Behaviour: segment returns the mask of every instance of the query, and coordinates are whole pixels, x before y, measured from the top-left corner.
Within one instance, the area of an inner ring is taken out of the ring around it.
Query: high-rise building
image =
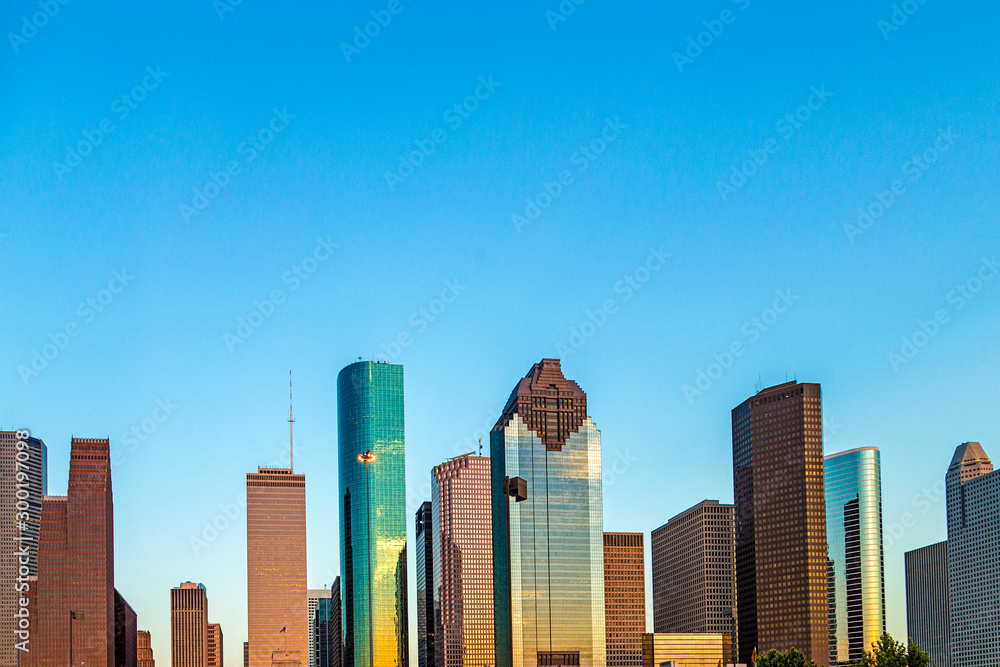
[[[949,602],[948,597],[948,541],[942,542],[905,553],[905,560],[907,636],[919,644],[929,655],[931,664],[937,667],[952,667],[951,654]]]
[[[643,635],[643,667],[659,667],[664,664],[670,667],[716,667],[719,663],[724,663],[732,652],[731,638],[728,634],[716,633],[654,633]]]
[[[270,667],[277,651],[281,651],[280,661],[301,660],[308,663],[308,643],[306,566],[305,476],[284,468],[258,468],[258,473],[247,473],[247,579],[249,667]]]
[[[824,469],[826,512],[829,645],[831,665],[851,665],[870,649],[886,631],[881,497],[880,451],[875,447],[866,447],[833,454],[824,459]]]
[[[734,506],[713,500],[706,500],[682,512],[651,533],[651,552],[654,632],[664,634],[695,633],[726,634],[733,640],[737,637]],[[735,656],[726,655],[726,660],[733,660]]]
[[[184,582],[170,591],[171,612],[171,667],[209,667],[209,631],[207,590],[204,585],[191,582]]]
[[[137,667],[155,667],[155,661],[153,655],[151,644],[151,636],[149,631],[137,631]]]
[[[772,648],[784,651],[794,647],[819,664],[829,664],[828,586],[826,560],[826,523],[821,398],[820,384],[789,382],[765,389],[732,410],[739,660],[748,664],[755,647],[759,655]]]
[[[16,582],[18,587],[27,583],[17,578],[24,576],[33,577],[37,575],[37,557],[42,499],[47,493],[46,482],[46,446],[41,440],[31,437],[28,431],[0,431],[0,478],[3,482],[0,494],[0,582]],[[27,629],[17,627],[21,606],[21,599],[27,600],[33,591],[17,590],[14,583],[4,583],[0,588],[0,667],[16,667],[20,651],[15,644],[20,644],[22,649],[32,650],[31,618]],[[27,567],[27,575],[22,575],[22,567]]]
[[[342,667],[344,650],[343,643],[342,607],[341,584],[341,579],[338,575],[335,580],[333,586],[333,593],[331,599],[331,630],[330,634],[331,642],[331,649],[330,660],[327,665],[320,665],[320,667]]]
[[[640,533],[603,533],[604,553],[604,572],[606,643],[606,667],[642,667],[642,637],[646,630],[644,535]]]
[[[494,587],[497,667],[556,667],[561,666],[606,667],[603,547],[603,525],[600,433],[588,415],[586,395],[574,381],[565,379],[558,359],[545,359],[534,365],[514,389],[489,437],[492,475]],[[508,488],[507,479],[515,479],[514,489]]]
[[[221,629],[221,625],[217,623],[209,623],[207,628],[208,632],[207,636],[208,640],[207,647],[207,653],[208,667],[223,667],[224,663],[223,644],[223,633]]]
[[[29,664],[43,666],[67,664],[71,650],[73,666],[85,663],[89,667],[115,667],[114,553],[113,508],[109,440],[73,438],[71,444],[68,490],[66,497],[44,496],[42,503],[38,556],[38,580],[32,601],[36,610],[36,625],[32,623],[30,652],[23,655]],[[72,646],[70,642],[70,623],[72,623]]]
[[[319,597],[315,599],[315,611],[310,625],[313,635],[312,639],[314,655],[310,659],[315,661],[315,667],[340,667],[342,647],[340,643],[339,610],[340,601],[339,592],[340,581],[338,576],[334,582],[334,587],[330,596]]]
[[[344,667],[404,667],[408,664],[406,560],[407,514],[406,508],[403,382],[403,366],[362,360],[342,369],[338,377],[339,482],[341,561],[344,584],[343,592]]]
[[[415,517],[416,522],[415,545],[416,571],[417,617],[418,667],[435,667],[434,652],[435,619],[433,598],[434,592],[433,563],[432,516],[432,503],[425,500],[417,510]]]
[[[432,469],[432,499],[433,607],[436,624],[434,631],[434,657],[437,667],[485,667],[495,665],[494,649],[492,530],[490,491],[490,458],[467,454],[452,459]]]
[[[320,604],[320,600],[330,600],[332,595],[331,590],[325,588],[323,589],[307,589],[307,619],[308,643],[309,667],[316,667],[318,658],[316,645],[317,629],[316,625],[317,621],[316,611]]]
[[[1000,663],[1000,544],[1000,471],[994,471],[992,464],[979,442],[966,442],[957,448],[946,476],[947,496],[949,609],[951,626],[951,654],[954,667],[994,667]]]
[[[116,589],[114,593],[115,615],[115,667],[137,667],[137,617],[135,611]]]

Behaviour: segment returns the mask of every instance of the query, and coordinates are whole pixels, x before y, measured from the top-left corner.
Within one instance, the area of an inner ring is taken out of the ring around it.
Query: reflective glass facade
[[[346,366],[338,376],[339,485],[341,562],[343,581],[344,663],[346,667],[405,667],[408,663],[406,587],[406,518],[403,374],[402,365],[363,361]],[[357,456],[369,450],[375,453],[375,460],[366,466]]]
[[[827,584],[829,617],[830,659],[832,665],[848,665],[861,658],[863,652],[871,647],[886,630],[881,503],[880,454],[877,448],[862,448],[827,456],[824,461],[827,527]]]
[[[490,437],[492,483],[496,656],[497,667],[534,667],[550,665],[580,665],[584,667],[605,667],[604,569],[600,434],[586,412],[586,395],[574,382],[564,379],[558,359],[545,359],[531,369],[512,394]],[[527,499],[522,502],[509,501],[503,492],[505,477],[521,477],[527,481]]]

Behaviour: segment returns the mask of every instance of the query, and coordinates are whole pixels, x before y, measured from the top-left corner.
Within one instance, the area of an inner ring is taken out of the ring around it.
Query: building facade
[[[945,541],[905,553],[906,608],[907,616],[907,635],[925,649],[935,667],[952,667],[950,633],[950,619],[948,593],[948,542]]]
[[[114,593],[115,613],[115,661],[116,667],[137,667],[137,615],[133,609],[116,589]]]
[[[640,533],[604,533],[604,581],[606,644],[606,667],[642,667],[642,637],[646,629],[644,535]]]
[[[407,515],[406,507],[403,384],[403,366],[394,364],[362,361],[347,366],[338,375],[339,482],[341,567],[343,582],[344,663],[346,667],[406,667],[408,660],[406,561]],[[360,460],[367,451],[373,455],[367,463]]]
[[[702,633],[725,634],[735,641],[737,634],[734,505],[720,504],[717,500],[706,500],[679,514],[651,533],[654,633]],[[727,656],[731,662],[736,656]]]
[[[748,663],[755,648],[760,655],[773,648],[784,651],[794,647],[819,664],[829,664],[828,586],[826,560],[826,524],[821,397],[820,384],[789,382],[765,389],[732,410],[739,662]]]
[[[137,667],[156,667],[151,644],[151,636],[149,631],[143,631],[139,630],[137,633]]]
[[[493,597],[493,578],[490,458],[465,454],[432,468],[432,557],[433,611],[435,620],[433,657],[438,667],[490,667],[495,664],[495,639]]]
[[[307,589],[307,619],[308,643],[309,667],[317,667],[318,654],[316,641],[318,630],[316,625],[319,620],[316,613],[320,605],[321,600],[330,600],[332,595],[331,589]],[[329,622],[330,618],[328,611],[326,614],[326,621]],[[325,606],[329,607],[329,601]]]
[[[728,657],[732,653],[731,638],[728,634],[714,633],[654,633],[643,635],[642,667],[659,667],[667,662],[673,667],[717,667],[720,663],[725,664]]]
[[[85,661],[88,667],[115,667],[114,546],[113,519],[113,499],[108,439],[73,438],[71,444],[68,488],[66,497],[47,496],[43,497],[39,537],[37,585],[32,599],[36,612],[31,632],[31,646],[21,663],[44,666],[68,664],[71,649],[73,665],[80,665]],[[71,611],[76,612],[76,620],[71,620]],[[70,647],[70,622],[73,641]]]
[[[27,577],[37,576],[37,558],[42,499],[47,493],[47,450],[45,444],[25,431],[0,431],[0,582],[15,582],[20,575],[22,565],[27,567]],[[16,645],[31,650],[31,631],[22,629],[20,637],[16,625],[21,608],[20,599],[27,599],[33,591],[18,591],[14,585],[4,584],[0,590],[0,667],[16,667],[20,651]],[[19,580],[18,586],[27,583]]]
[[[434,641],[435,622],[433,598],[434,594],[432,520],[432,502],[424,501],[415,513],[415,539],[417,616],[418,667],[435,667]]]
[[[490,435],[496,646],[496,667],[549,667],[562,665],[606,667],[603,552],[603,525],[600,433],[588,415],[586,395],[575,382],[565,379],[558,359],[545,359],[534,365],[514,389]],[[520,478],[526,482],[527,499],[519,502],[505,494],[506,478]]]
[[[207,651],[208,667],[223,667],[224,663],[223,646],[223,635],[220,624],[214,623],[208,623],[208,635]]]
[[[824,470],[826,509],[828,608],[830,659],[832,665],[851,665],[886,632],[880,453],[876,447],[866,447],[833,454],[824,459]]]
[[[298,659],[308,662],[306,559],[305,476],[284,468],[258,468],[258,473],[247,473],[247,580],[249,667],[271,667],[276,650],[289,655],[284,661]]]
[[[979,442],[966,442],[957,448],[946,476],[947,493],[949,610],[951,627],[951,646],[952,664],[956,667],[986,667],[1000,665],[1000,542],[1000,471],[994,471],[992,464]]]
[[[209,631],[207,590],[204,585],[191,582],[184,582],[170,591],[171,614],[171,667],[209,667]]]
[[[315,661],[316,667],[340,667],[342,657],[341,653],[339,619],[339,595],[317,598],[313,618],[310,625],[313,635],[312,639],[314,655],[310,659]],[[333,592],[339,592],[339,576],[334,582]]]

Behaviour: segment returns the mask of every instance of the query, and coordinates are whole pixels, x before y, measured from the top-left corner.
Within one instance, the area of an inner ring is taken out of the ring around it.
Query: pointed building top
[[[980,464],[991,465],[991,461],[987,455],[979,442],[966,442],[957,447],[949,468],[949,470]]]
[[[524,422],[538,435],[550,450],[560,451],[568,436],[576,432],[587,416],[587,399],[585,393],[576,382],[564,377],[559,359],[544,358],[539,362],[534,364],[513,390],[494,429],[505,427],[515,414],[519,414]]]

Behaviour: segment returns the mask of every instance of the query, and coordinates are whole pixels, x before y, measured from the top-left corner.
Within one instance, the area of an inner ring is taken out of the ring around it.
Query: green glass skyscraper
[[[534,365],[514,389],[490,436],[495,642],[496,667],[606,667],[603,522],[600,433],[588,415],[586,395],[574,381],[564,378],[558,359],[545,359]],[[521,478],[512,487],[505,482],[508,478]]]
[[[407,519],[406,515],[403,380],[403,366],[378,362],[362,361],[347,366],[338,375],[340,545],[342,576],[344,667],[404,667],[408,666],[406,556]]]
[[[831,665],[850,665],[863,656],[886,630],[881,501],[880,456],[878,448],[866,447],[827,456],[824,461],[824,471],[827,523],[827,555],[830,656]]]

